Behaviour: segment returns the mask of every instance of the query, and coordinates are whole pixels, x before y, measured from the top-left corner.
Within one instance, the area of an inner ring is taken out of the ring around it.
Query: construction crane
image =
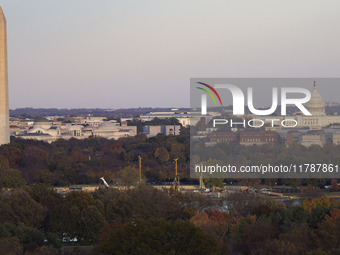
[[[105,186],[109,188],[109,186],[103,176],[102,178],[101,176],[100,180],[102,180]]]

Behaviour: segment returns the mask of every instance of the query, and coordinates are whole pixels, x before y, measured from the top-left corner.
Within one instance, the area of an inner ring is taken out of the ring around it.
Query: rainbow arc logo
[[[206,87],[210,89],[217,97],[222,107],[222,102],[220,97],[216,90],[210,85],[205,83],[199,82],[197,82],[197,83]],[[210,91],[204,88],[198,87],[196,87],[196,88],[201,90],[205,92],[211,97],[217,107],[217,103],[214,96],[213,95]]]

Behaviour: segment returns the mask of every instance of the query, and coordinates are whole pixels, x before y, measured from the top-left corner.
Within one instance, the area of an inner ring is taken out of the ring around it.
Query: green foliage
[[[117,174],[118,184],[122,186],[125,186],[130,187],[136,185],[139,180],[139,171],[137,168],[130,166],[128,166],[118,172]]]
[[[23,187],[26,183],[26,182],[21,176],[21,172],[15,169],[7,169],[3,171],[2,171],[0,179],[0,187],[9,188],[18,188]]]
[[[179,171],[181,178],[188,178],[189,147],[188,130],[182,127],[182,134],[173,138],[162,135],[147,139],[145,135],[139,135],[133,138],[124,138],[117,141],[95,138],[80,140],[72,139],[68,141],[60,140],[51,144],[33,141],[14,139],[14,143],[0,147],[0,177],[1,185],[8,188],[0,193],[0,253],[9,250],[14,251],[18,254],[58,254],[57,248],[61,245],[62,240],[77,238],[80,245],[99,245],[98,249],[107,249],[109,255],[115,247],[115,254],[125,254],[135,247],[142,254],[219,254],[335,254],[339,249],[339,213],[334,203],[323,199],[308,200],[300,206],[286,207],[282,204],[253,193],[231,193],[221,201],[216,201],[196,193],[185,193],[171,194],[143,185],[124,191],[102,188],[92,194],[81,192],[72,192],[63,197],[54,192],[53,185],[64,185],[90,183],[98,183],[99,178],[103,176],[109,180],[117,177],[119,182],[128,186],[134,186],[139,178],[138,171],[138,155],[142,155],[143,179],[160,182],[174,177],[173,158],[179,158]],[[239,145],[219,144],[215,149],[202,147],[202,142],[193,146],[199,147],[207,152],[193,160],[214,161],[214,156],[218,154],[229,160],[236,160],[245,164],[260,162],[266,162],[272,164],[290,162],[294,163],[333,159],[339,161],[340,146],[314,147],[308,150],[298,145],[292,146],[288,149],[283,146],[244,147]],[[282,179],[269,181],[268,186],[274,182],[295,187],[301,184],[319,186],[331,180],[311,180]],[[259,186],[260,180],[243,180],[242,184],[248,186]],[[222,179],[211,179],[207,186],[222,186]],[[226,212],[211,212],[210,208],[223,208]],[[306,189],[306,198],[314,195]],[[334,191],[338,180],[332,180],[333,187]],[[26,178],[24,182],[20,181],[20,173]],[[33,183],[47,183],[51,185],[42,185]],[[17,184],[25,189],[18,189]],[[115,239],[109,243],[110,237]],[[202,244],[196,241],[202,239]]]
[[[154,154],[155,156],[155,158],[159,159],[160,162],[165,162],[169,160],[170,158],[170,156],[166,148],[165,147],[161,147],[156,149]]]
[[[52,186],[44,184],[33,184],[35,185],[30,185],[25,187],[25,190],[30,194],[31,198],[35,200],[36,202],[40,203],[48,208],[52,208],[62,203],[62,200],[61,195],[56,192]]]
[[[206,183],[205,182],[206,187],[211,188],[216,187],[223,188],[223,179],[219,178],[213,178],[208,180],[210,181]]]
[[[184,217],[183,208],[180,207],[177,197],[170,197],[167,193],[155,189],[147,185],[141,185],[128,191],[119,191],[111,190],[99,191],[94,194],[94,196],[98,196],[98,200],[103,204],[103,213],[109,224],[114,225],[120,223],[125,223],[140,219],[146,220],[150,218],[161,218],[167,220],[171,220]]]
[[[22,246],[24,251],[26,251],[32,249],[32,247],[41,246],[44,244],[44,236],[42,232],[34,228],[24,226],[20,225],[17,225],[6,223],[0,225],[0,239],[5,239],[14,240],[9,238],[13,238],[17,239]]]
[[[96,206],[96,203],[93,197],[87,192],[71,192],[66,195],[63,203],[56,207],[51,212],[48,227],[49,231],[57,234],[60,241],[61,239],[70,240],[76,238],[80,243],[91,244],[95,243],[99,235],[99,230],[104,226],[105,218]]]

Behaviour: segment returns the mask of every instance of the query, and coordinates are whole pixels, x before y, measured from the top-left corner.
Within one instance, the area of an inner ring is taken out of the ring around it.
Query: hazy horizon
[[[177,107],[189,107],[190,77],[241,77],[309,77],[313,78],[332,77],[339,77],[340,63],[340,34],[339,1],[293,1],[275,2],[267,0],[255,1],[176,1],[162,2],[154,0],[137,2],[133,1],[43,0],[26,1],[22,0],[0,1],[7,20],[10,109],[30,107],[37,108],[123,108],[156,107],[166,108]],[[320,89],[326,102],[337,95],[323,95],[321,85]]]

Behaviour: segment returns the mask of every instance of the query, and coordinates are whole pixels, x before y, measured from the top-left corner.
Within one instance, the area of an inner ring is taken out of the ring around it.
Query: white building
[[[191,125],[195,125],[198,121],[200,116],[200,113],[190,112],[180,112],[173,110],[175,111],[159,112],[151,112],[147,114],[141,115],[140,118],[143,122],[146,121],[150,121],[154,119],[154,118],[165,119],[176,118],[180,122],[182,126],[187,127]]]
[[[171,135],[174,136],[179,135],[180,133],[180,125],[166,125],[160,126],[160,125],[158,126],[144,126],[143,129],[143,133],[147,135],[148,138],[156,136],[156,135],[161,133],[167,136]]]
[[[308,116],[304,115],[300,112],[295,113],[294,115],[288,116],[267,116],[247,115],[243,118],[248,118],[259,119],[264,121],[267,119],[277,119],[278,121],[274,122],[278,125],[273,128],[269,127],[268,130],[275,130],[285,128],[279,124],[281,121],[285,120],[285,126],[294,126],[295,121],[299,124],[294,128],[308,128],[311,130],[319,130],[323,128],[332,124],[340,123],[340,115],[326,115],[325,108],[325,104],[320,94],[317,90],[315,83],[311,94],[311,98],[305,106],[312,115]],[[260,123],[254,123],[257,125]]]
[[[326,139],[326,134],[324,133],[319,133],[309,132],[307,133],[302,135],[301,138],[301,145],[308,147],[312,145],[318,145],[322,147],[326,144],[327,140]]]
[[[54,125],[46,119],[40,118],[33,123],[35,124],[26,131],[16,135],[16,136],[23,139],[31,139],[48,142],[50,143],[59,139],[69,139],[74,138],[79,139],[83,139],[91,137],[101,137],[109,139],[118,139],[124,137],[131,137],[137,135],[137,126],[122,126],[116,121],[103,121],[97,126],[86,126],[74,124],[58,125]]]
[[[83,133],[85,137],[93,136],[97,137],[101,137],[109,139],[118,139],[124,137],[131,137],[137,135],[137,126],[121,126],[117,121],[113,120],[109,121],[102,122],[98,127],[91,127],[91,126],[83,128]]]

